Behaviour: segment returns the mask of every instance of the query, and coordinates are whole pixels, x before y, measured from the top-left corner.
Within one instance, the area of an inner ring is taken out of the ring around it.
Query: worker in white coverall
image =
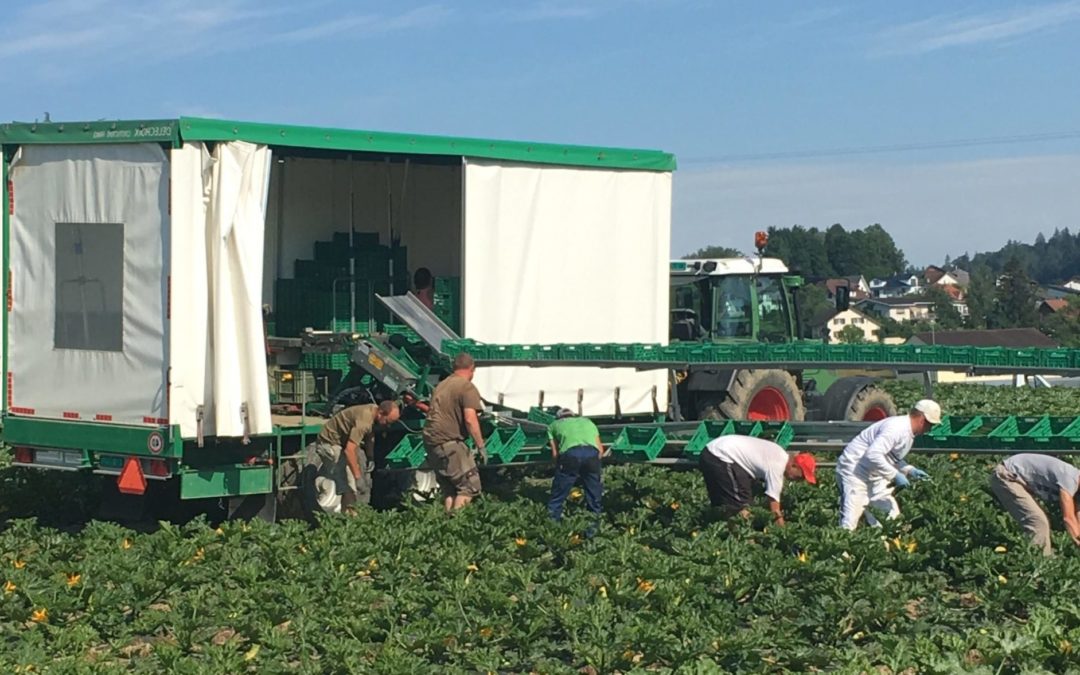
[[[837,462],[836,473],[840,496],[840,526],[853,531],[865,513],[868,524],[875,526],[881,525],[871,514],[865,512],[868,506],[886,513],[889,520],[900,515],[900,507],[893,496],[894,488],[906,488],[910,482],[929,478],[925,472],[906,463],[904,459],[911,449],[916,435],[926,432],[941,421],[941,410],[939,404],[929,399],[924,399],[917,402],[908,414],[890,417],[875,423],[860,432],[845,448]]]

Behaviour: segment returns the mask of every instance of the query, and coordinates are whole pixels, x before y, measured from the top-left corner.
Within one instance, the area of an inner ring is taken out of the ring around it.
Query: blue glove
[[[894,483],[897,488],[906,488],[910,486],[910,482],[906,476],[901,472],[897,472],[897,473],[893,480]]]
[[[918,481],[923,480],[931,478],[928,473],[920,469],[911,466],[907,474],[907,478],[913,481]]]

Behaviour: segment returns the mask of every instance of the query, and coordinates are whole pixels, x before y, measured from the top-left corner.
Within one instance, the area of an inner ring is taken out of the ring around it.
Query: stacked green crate
[[[461,287],[460,278],[455,277],[436,278],[434,300],[434,313],[453,331],[460,334],[461,330]]]

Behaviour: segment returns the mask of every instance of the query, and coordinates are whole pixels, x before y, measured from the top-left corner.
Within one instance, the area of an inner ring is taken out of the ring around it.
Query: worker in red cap
[[[759,482],[764,484],[769,507],[778,526],[785,523],[780,501],[784,480],[804,480],[811,484],[816,484],[814,457],[808,453],[790,453],[774,442],[760,438],[737,435],[723,435],[711,441],[701,453],[700,464],[711,505],[722,509],[726,518],[737,513],[744,517],[748,517],[754,483]]]

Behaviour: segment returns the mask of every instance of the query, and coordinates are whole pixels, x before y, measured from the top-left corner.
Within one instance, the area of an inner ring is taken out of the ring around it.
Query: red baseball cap
[[[794,464],[801,469],[803,476],[807,483],[812,485],[817,483],[815,474],[816,466],[816,461],[811,453],[803,452],[797,454],[794,459]]]

